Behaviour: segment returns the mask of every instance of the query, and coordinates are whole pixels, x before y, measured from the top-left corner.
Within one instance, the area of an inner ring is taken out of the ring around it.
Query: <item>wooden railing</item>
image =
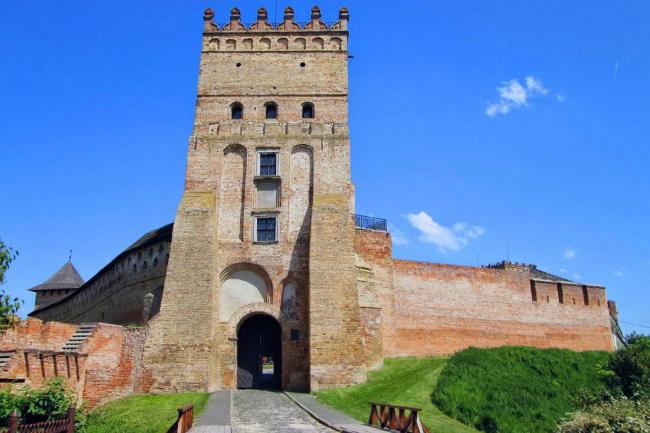
[[[394,405],[383,403],[370,402],[370,413],[368,425],[384,429],[397,431],[401,433],[430,433],[428,429],[422,424],[418,414],[421,408]]]
[[[187,433],[191,428],[193,424],[193,405],[187,405],[178,409],[178,416],[177,420],[167,431],[167,433]]]
[[[6,429],[0,429],[0,432],[5,433],[74,433],[75,429],[75,407],[69,407],[66,418],[36,423],[26,424],[20,424],[20,418],[15,411],[8,417],[8,425]]]

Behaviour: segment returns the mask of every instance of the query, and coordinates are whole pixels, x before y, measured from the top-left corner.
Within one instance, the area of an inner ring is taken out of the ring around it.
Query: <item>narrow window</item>
[[[534,280],[530,280],[531,293],[532,299],[533,302],[537,302],[538,298],[537,295],[536,284]]]
[[[586,285],[583,285],[582,290],[583,295],[583,299],[584,305],[590,305],[588,289]]]
[[[262,218],[257,218],[256,231],[256,242],[272,242],[276,240],[276,218],[272,217],[264,217]]]
[[[559,302],[560,304],[564,304],[564,299],[563,288],[561,283],[558,283],[557,286],[558,296]]]
[[[234,120],[241,120],[243,117],[243,106],[239,103],[233,103],[231,106],[231,118]]]
[[[314,105],[311,103],[307,102],[302,105],[302,118],[314,118]]]
[[[273,176],[277,175],[277,153],[260,153],[260,176]]]
[[[274,102],[270,102],[265,104],[266,110],[266,119],[277,119],[277,106]]]

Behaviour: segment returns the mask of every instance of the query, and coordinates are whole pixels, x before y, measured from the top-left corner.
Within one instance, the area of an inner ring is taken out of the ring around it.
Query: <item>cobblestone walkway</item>
[[[203,413],[189,433],[331,433],[336,431],[325,426],[314,419],[315,417],[345,433],[381,433],[382,431],[363,425],[357,421],[322,404],[309,394],[289,393],[291,398],[281,392],[254,390],[238,390],[234,391],[219,391],[211,394],[210,399]]]
[[[281,392],[254,390],[238,390],[233,392],[233,401],[231,419],[233,433],[330,433],[334,431],[318,423]]]

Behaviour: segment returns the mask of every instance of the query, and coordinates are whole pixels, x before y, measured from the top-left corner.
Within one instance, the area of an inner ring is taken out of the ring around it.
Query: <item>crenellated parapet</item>
[[[328,24],[322,20],[320,9],[315,5],[311,11],[311,20],[305,23],[299,23],[294,20],[294,10],[290,7],[285,8],[282,21],[274,24],[269,22],[267,10],[263,7],[258,10],[257,19],[254,23],[247,25],[241,21],[241,13],[236,7],[231,10],[230,21],[222,25],[214,23],[214,11],[207,8],[204,14],[203,52],[241,51],[347,51],[347,33],[349,14],[347,8],[341,8],[338,22]]]
[[[295,14],[293,8],[289,6],[284,9],[283,20],[275,25],[268,21],[268,14],[266,8],[262,7],[258,9],[257,20],[253,23],[249,25],[242,23],[240,10],[235,7],[231,9],[230,18],[229,22],[222,25],[219,25],[214,22],[214,11],[210,8],[206,9],[203,16],[204,22],[204,34],[227,32],[258,32],[277,31],[281,32],[292,31],[348,31],[349,12],[347,8],[343,7],[339,10],[339,20],[333,23],[329,24],[322,20],[320,9],[317,5],[311,9],[311,20],[305,23],[299,23],[294,20]]]

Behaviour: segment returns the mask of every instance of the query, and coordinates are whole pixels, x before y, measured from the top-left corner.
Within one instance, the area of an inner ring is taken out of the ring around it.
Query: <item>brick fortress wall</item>
[[[576,350],[613,350],[611,327],[605,289],[599,286],[545,280],[531,277],[530,269],[525,266],[514,266],[503,269],[482,268],[417,262],[390,258],[390,236],[385,233],[357,229],[356,243],[359,296],[370,291],[379,300],[380,310],[364,313],[368,319],[364,325],[363,335],[371,336],[380,328],[382,339],[382,356],[424,356],[449,354],[467,347],[491,347],[505,345],[524,345],[542,348],[555,347]],[[365,345],[373,359],[380,359],[378,354],[379,339],[375,338]],[[365,266],[358,266],[361,259]]]
[[[41,387],[54,378],[61,378],[77,397],[77,404],[82,404],[91,409],[99,405],[134,393],[139,391],[142,352],[146,335],[146,328],[127,328],[120,326],[102,323],[97,324],[91,335],[74,351],[63,351],[63,346],[75,333],[78,326],[56,322],[44,322],[31,318],[20,323],[0,338],[0,351],[11,354],[7,364],[0,369],[0,385]]]
[[[31,317],[47,321],[57,321],[69,323],[100,322],[124,325],[139,323],[145,323],[159,311],[169,254],[169,247],[171,239],[171,224],[145,235],[133,245],[119,255],[75,292],[60,300],[30,313]]]

